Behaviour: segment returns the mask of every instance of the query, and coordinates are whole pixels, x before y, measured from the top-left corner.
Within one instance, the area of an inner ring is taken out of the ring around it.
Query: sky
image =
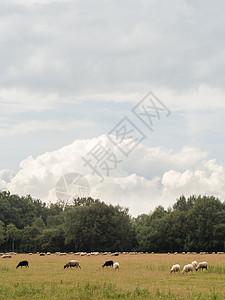
[[[225,159],[224,155],[225,137],[225,47],[224,18],[225,2],[221,0],[214,1],[204,0],[134,0],[114,1],[40,0],[0,0],[0,189],[21,195],[30,195],[48,203],[55,203],[63,194],[65,201],[85,190],[85,194],[109,203],[129,207],[131,216],[152,212],[156,206],[171,207],[181,195],[213,195],[224,201],[225,191]]]

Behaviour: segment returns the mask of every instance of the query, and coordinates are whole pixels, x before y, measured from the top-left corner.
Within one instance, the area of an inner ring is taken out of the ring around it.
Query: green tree
[[[18,241],[19,240],[21,235],[21,231],[17,228],[16,227],[14,224],[10,224],[6,226],[6,238],[7,240],[11,240],[12,244],[12,250],[14,253],[15,249],[15,241]]]
[[[223,210],[218,212],[216,218],[218,223],[214,224],[213,231],[213,249],[217,251],[225,251],[225,204],[223,204]]]
[[[40,251],[40,246],[41,246],[38,242],[38,238],[41,234],[42,233],[42,229],[41,229],[35,225],[29,226],[28,224],[22,231],[21,236],[20,251],[28,253],[31,252],[35,252]]]
[[[175,251],[183,252],[188,230],[187,225],[187,214],[182,210],[174,210],[168,214],[167,232],[167,236],[168,248],[170,252],[177,252]]]
[[[0,219],[0,247],[5,241],[5,233],[4,224]]]
[[[62,225],[60,225],[58,226],[50,229],[46,229],[42,231],[41,235],[38,236],[37,240],[37,244],[41,245],[40,246],[40,251],[49,252],[63,251],[65,250],[64,237],[64,230]]]
[[[63,213],[58,214],[60,215],[55,215],[53,216],[51,215],[47,217],[47,228],[53,228],[63,224],[64,220],[63,217]]]
[[[137,234],[137,240],[139,244],[139,251],[158,252],[163,252],[168,251],[168,245],[167,238],[168,240],[167,232],[168,214],[162,206],[158,206],[153,212],[148,215],[143,215],[137,219],[137,228],[136,226]]]
[[[39,228],[45,229],[46,227],[46,226],[41,216],[40,217],[36,217],[33,223],[33,225],[35,225]]]
[[[218,217],[224,206],[220,201],[220,200],[212,196],[209,197],[205,196],[199,196],[195,198],[193,207],[188,211],[187,216],[187,225],[188,231],[185,244],[185,251],[215,251],[216,249],[214,243],[216,238],[215,233],[218,234],[218,230],[215,230],[220,222]]]
[[[123,209],[118,206],[116,207],[103,203],[105,202],[95,201],[93,205],[89,206],[77,206],[66,212],[65,221],[65,240],[66,244],[71,245],[76,251],[80,250],[85,251],[102,251],[129,250],[131,247],[131,239],[132,231],[131,220],[127,209]]]

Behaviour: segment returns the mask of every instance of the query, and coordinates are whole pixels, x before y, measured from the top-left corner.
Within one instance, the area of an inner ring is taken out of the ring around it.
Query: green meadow
[[[225,255],[211,254],[202,255],[182,254],[175,255],[171,254],[140,254],[136,255],[122,254],[117,257],[113,257],[109,255],[87,256],[77,256],[73,255],[59,256],[54,254],[42,257],[37,254],[30,255],[26,254],[18,254],[9,259],[0,259],[0,299],[203,299],[225,299]],[[210,269],[182,275],[182,273],[172,274],[169,271],[172,265],[178,263],[183,267],[186,263],[190,263],[194,260],[201,261],[207,261]],[[119,262],[120,266],[119,271],[115,271],[109,267],[104,269],[101,267],[104,262],[111,259]],[[63,266],[71,259],[75,259],[79,261],[82,268],[80,269],[73,268],[64,270]],[[30,268],[16,268],[18,262],[25,259],[29,261]]]

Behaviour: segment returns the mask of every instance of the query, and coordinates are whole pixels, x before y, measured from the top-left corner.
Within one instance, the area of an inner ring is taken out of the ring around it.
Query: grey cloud
[[[224,22],[222,13],[224,5],[222,1],[213,6],[210,1],[194,3],[189,1],[175,1],[113,1],[106,4],[100,1],[51,2],[25,7],[11,5],[7,17],[3,18],[1,22],[3,26],[0,37],[2,61],[1,84],[5,87],[19,87],[35,91],[56,92],[60,95],[84,93],[88,89],[104,92],[119,90],[130,84],[144,83],[156,86],[175,89],[187,89],[196,87],[202,83],[222,87],[224,59],[223,53],[224,45],[223,33],[222,29]]]

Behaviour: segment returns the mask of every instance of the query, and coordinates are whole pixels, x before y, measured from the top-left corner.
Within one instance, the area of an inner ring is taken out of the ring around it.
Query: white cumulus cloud
[[[100,199],[105,202],[129,207],[132,215],[137,215],[141,213],[147,213],[158,205],[162,205],[167,207],[175,202],[176,198],[183,194],[187,196],[194,194],[212,194],[221,198],[225,196],[225,172],[223,167],[217,164],[214,159],[209,159],[207,153],[196,148],[186,147],[176,152],[164,148],[150,147],[140,144],[137,147],[127,158],[123,156],[119,149],[112,145],[107,136],[103,135],[93,139],[85,140],[76,140],[70,145],[64,147],[52,152],[48,152],[35,158],[30,156],[21,162],[19,171],[10,181],[6,186],[10,191],[22,195],[30,194],[34,197],[47,202],[54,202],[57,200],[55,187],[59,179],[64,175],[68,173],[79,173],[86,177],[90,184],[90,196]],[[106,176],[106,170],[102,170],[98,169],[104,177],[104,180],[94,172],[89,166],[85,166],[82,158],[87,157],[90,152],[99,142],[104,147],[110,149],[121,162],[117,165],[116,169],[109,172],[109,176]]]

